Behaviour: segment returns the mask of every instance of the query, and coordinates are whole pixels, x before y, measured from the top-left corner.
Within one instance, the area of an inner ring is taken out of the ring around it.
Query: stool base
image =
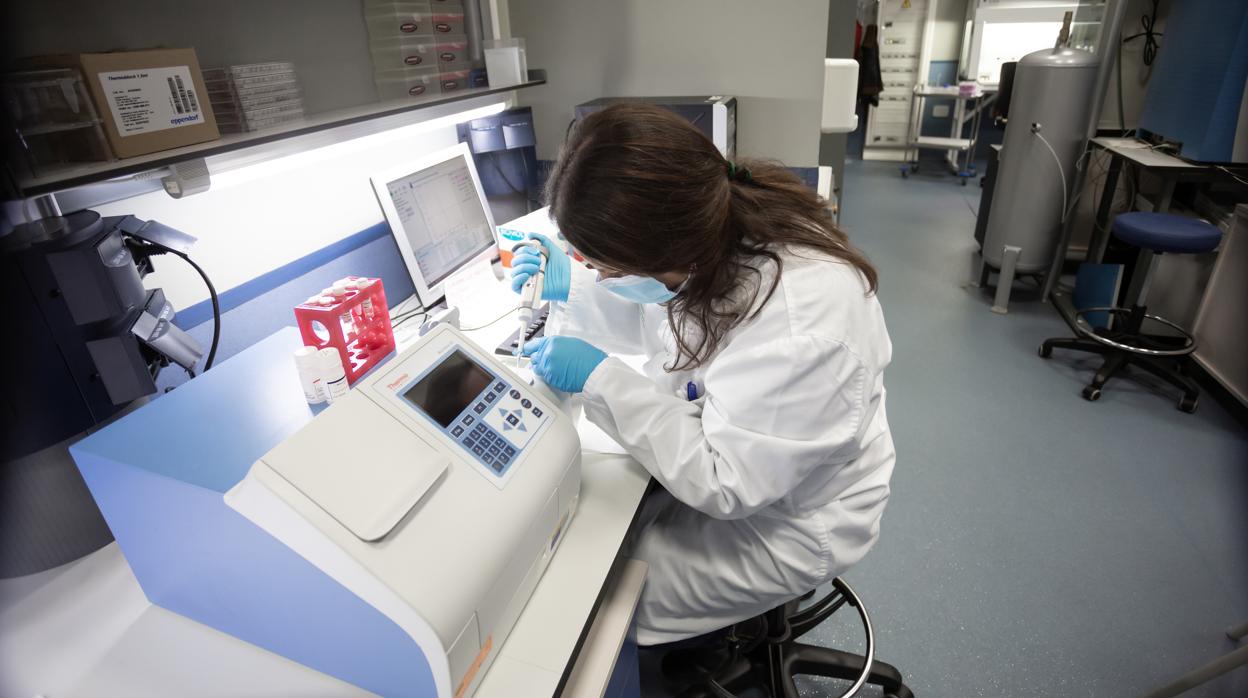
[[[1159,378],[1182,391],[1183,395],[1177,403],[1180,410],[1190,413],[1195,411],[1199,395],[1199,388],[1194,380],[1184,374],[1183,368],[1186,357],[1148,356],[1121,350],[1087,338],[1051,338],[1042,343],[1037,353],[1043,358],[1049,358],[1054,348],[1098,354],[1106,358],[1092,380],[1083,390],[1082,395],[1086,400],[1095,401],[1099,399],[1104,385],[1127,366],[1137,367]]]

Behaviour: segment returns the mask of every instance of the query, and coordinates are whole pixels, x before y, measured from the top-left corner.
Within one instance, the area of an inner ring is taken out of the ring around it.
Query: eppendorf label
[[[204,118],[199,97],[195,92],[189,66],[104,72],[98,75],[118,130],[123,137],[203,123]]]

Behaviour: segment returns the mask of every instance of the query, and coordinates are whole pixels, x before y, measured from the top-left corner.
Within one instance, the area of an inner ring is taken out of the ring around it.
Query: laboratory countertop
[[[149,603],[115,542],[75,562],[35,575],[0,582],[0,695],[74,697],[109,695],[146,696],[332,696],[369,695],[366,691]],[[475,696],[554,695],[568,678],[607,589],[618,552],[650,482],[649,473],[627,455],[586,450],[583,455],[582,489],[578,511],[548,568]],[[467,334],[488,351],[516,329],[504,318]],[[410,322],[395,333],[401,348],[415,340],[419,322]],[[583,442],[603,443],[602,433],[582,421]],[[291,343],[297,346],[297,333],[289,329]]]
[[[1091,139],[1091,143],[1122,157],[1138,165],[1151,170],[1175,170],[1193,172],[1199,172],[1209,169],[1207,166],[1190,162],[1156,148],[1145,142],[1134,138],[1110,137],[1098,137]]]

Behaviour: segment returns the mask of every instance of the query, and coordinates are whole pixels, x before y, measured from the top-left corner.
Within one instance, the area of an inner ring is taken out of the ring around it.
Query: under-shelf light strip
[[[398,142],[445,127],[471,120],[498,114],[506,108],[506,102],[496,103],[334,143],[295,153],[219,171],[214,170],[210,161],[210,168],[213,188],[229,187],[308,167],[317,163],[335,159],[354,153]]]

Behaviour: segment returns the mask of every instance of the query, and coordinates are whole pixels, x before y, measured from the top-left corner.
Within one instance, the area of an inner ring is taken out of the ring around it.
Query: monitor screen
[[[449,355],[403,394],[404,398],[422,410],[444,428],[450,425],[461,412],[474,401],[483,390],[491,384],[493,376],[480,367],[461,351],[456,351]]]
[[[394,231],[407,239],[425,284],[431,288],[439,283],[466,262],[494,244],[493,233],[464,155],[456,156],[390,182],[386,186],[403,231]]]

